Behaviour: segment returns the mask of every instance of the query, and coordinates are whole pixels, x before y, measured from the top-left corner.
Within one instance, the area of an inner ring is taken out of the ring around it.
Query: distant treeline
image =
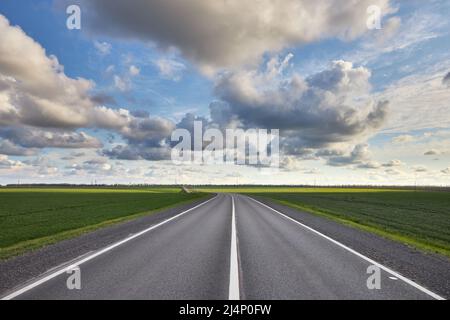
[[[0,186],[0,187],[13,188],[75,188],[73,187],[80,188],[130,188],[143,187],[152,188],[162,187],[166,188],[175,187],[181,187],[181,185],[172,185],[138,184],[8,184],[5,186]]]
[[[406,190],[436,191],[450,191],[450,186],[426,186],[422,185],[418,186],[406,185],[360,185],[356,184],[352,185],[306,185],[308,184],[300,185],[257,185],[253,184],[247,185],[190,185],[186,187],[195,188],[246,188],[308,188],[327,189],[325,188],[334,189],[338,188],[347,189],[383,189]]]
[[[353,188],[372,189],[385,189],[408,190],[435,191],[450,191],[450,186],[422,186],[400,185],[393,186],[391,185],[317,185],[308,185],[304,184],[294,185],[258,185],[254,184],[240,185],[233,184],[215,185],[207,184],[199,185],[151,184],[9,184],[5,186],[0,186],[0,188],[75,188],[146,188],[181,188],[183,187],[194,188],[269,188],[330,188],[355,189]]]

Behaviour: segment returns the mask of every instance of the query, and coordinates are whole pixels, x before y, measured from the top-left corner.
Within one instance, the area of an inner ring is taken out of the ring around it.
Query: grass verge
[[[445,192],[424,192],[383,190],[376,192],[365,192],[361,190],[350,190],[335,192],[328,190],[310,191],[304,192],[271,192],[245,193],[252,196],[268,198],[281,204],[303,211],[327,218],[354,228],[360,229],[429,252],[438,253],[450,258],[450,194]]]
[[[51,244],[109,226],[141,217],[207,197],[206,193],[191,193],[187,194],[175,188],[171,189],[128,189],[124,190],[112,189],[0,189],[0,230],[0,259],[6,259]]]

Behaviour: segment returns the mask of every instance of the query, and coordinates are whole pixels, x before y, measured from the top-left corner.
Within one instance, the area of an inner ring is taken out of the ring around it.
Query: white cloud
[[[399,167],[404,166],[404,163],[400,160],[392,160],[388,162],[383,164],[383,167],[387,167],[390,168],[395,167]]]
[[[331,166],[344,166],[356,164],[364,167],[364,165],[370,166],[370,157],[369,146],[366,144],[360,144],[355,147],[349,155],[332,157],[328,158],[327,164]]]
[[[416,141],[417,138],[411,135],[401,135],[394,137],[392,140],[392,142],[397,144],[408,143]]]
[[[161,58],[157,60],[156,59],[155,64],[159,71],[160,76],[165,79],[174,80],[172,81],[177,81],[181,80],[183,71],[186,69],[186,66],[182,63],[178,61],[172,59],[166,58]]]
[[[0,154],[0,170],[3,169],[15,169],[19,168],[23,166],[23,163],[19,161],[11,160],[8,157],[8,156]]]
[[[115,75],[114,76],[113,81],[114,79],[114,84],[115,88],[122,92],[129,91],[131,86],[131,85],[128,79],[120,77],[121,76]]]
[[[449,128],[450,124],[450,117],[446,117],[442,115],[450,114],[450,91],[446,87],[442,85],[442,80],[450,66],[450,62],[440,62],[422,73],[406,77],[388,86],[384,91],[377,94],[376,98],[389,100],[392,107],[390,116],[383,128],[383,132],[405,132],[423,129]]]
[[[97,105],[95,97],[91,96],[91,92],[94,87],[94,82],[81,78],[74,79],[65,75],[63,67],[54,56],[47,57],[45,49],[22,31],[19,27],[11,26],[4,16],[0,14],[0,137],[9,141],[9,148],[14,143],[17,147],[36,148],[54,147],[65,148],[97,148],[101,146],[101,142],[83,132],[75,131],[81,128],[101,128],[115,131],[128,137],[136,135],[132,130],[141,130],[147,134],[150,141],[161,136],[161,132],[151,128],[152,124],[157,128],[168,127],[171,122],[163,119],[150,117],[136,118],[129,111],[122,109],[113,109]],[[125,90],[130,86],[128,82],[117,76],[113,79],[118,89]]]
[[[373,30],[364,37],[359,49],[350,52],[344,56],[344,59],[352,61],[356,63],[367,64],[383,58],[383,55],[394,52],[414,48],[429,40],[436,38],[442,35],[441,29],[445,28],[445,19],[439,12],[438,14],[429,12],[423,8],[401,18],[397,17],[391,17],[384,21],[381,30]],[[409,55],[408,51],[404,51]]]
[[[111,44],[106,42],[94,41],[94,45],[100,55],[108,55],[110,54],[112,49],[112,45]]]
[[[135,76],[139,75],[140,73],[140,69],[134,65],[131,65],[129,68],[129,74],[134,77]]]
[[[422,165],[417,165],[412,167],[413,171],[417,173],[424,173],[428,172],[428,168]]]
[[[110,65],[106,68],[105,73],[107,74],[111,74],[115,71],[115,67],[114,65]]]

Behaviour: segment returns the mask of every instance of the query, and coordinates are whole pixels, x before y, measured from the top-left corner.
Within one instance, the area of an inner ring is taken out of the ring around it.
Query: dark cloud
[[[8,140],[0,140],[0,154],[12,156],[31,156],[36,154],[37,150],[33,148],[25,148],[14,144]]]
[[[78,158],[78,157],[82,157],[86,155],[86,153],[82,152],[73,152],[72,151],[71,156]]]
[[[150,116],[149,112],[145,110],[133,110],[132,112],[131,110],[131,115],[137,118],[149,118]]]
[[[231,0],[222,1],[188,0],[178,1],[156,0],[77,0],[60,0],[64,8],[69,4],[79,3],[83,8],[83,27],[92,32],[128,40],[137,39],[146,42],[151,41],[163,48],[176,47],[187,58],[206,69],[235,66],[247,63],[255,63],[265,52],[275,52],[287,47],[310,42],[329,37],[338,37],[342,39],[353,39],[367,32],[366,22],[367,16],[366,10],[371,5],[379,6],[383,14],[391,11],[389,0],[358,0],[343,4],[341,0],[320,1],[298,0],[250,1]]]
[[[142,148],[131,145],[120,145],[108,150],[103,150],[102,155],[106,156],[112,159],[123,160],[149,160],[154,161],[165,160],[170,159],[171,154],[171,150],[169,148],[157,147],[152,147]]]
[[[93,103],[99,105],[107,105],[116,106],[117,104],[117,102],[113,96],[106,94],[102,93],[98,93],[96,94],[90,96],[92,97],[90,97]]]
[[[100,165],[104,164],[108,162],[106,159],[102,158],[97,158],[99,159],[94,159],[88,160],[83,163],[85,165],[91,166],[92,165]]]
[[[74,160],[80,157],[82,157],[86,155],[84,152],[73,152],[68,156],[62,157],[61,160],[70,161]]]
[[[425,156],[432,156],[441,154],[438,152],[440,151],[435,150],[431,150],[424,153]]]
[[[161,141],[165,140],[171,133],[174,128],[174,124],[170,121],[160,118],[138,118],[131,121],[125,129],[121,131],[122,136],[131,144],[134,145],[140,144],[146,146],[150,146],[155,147],[161,144]]]
[[[443,84],[449,86],[450,88],[450,71],[443,79]]]

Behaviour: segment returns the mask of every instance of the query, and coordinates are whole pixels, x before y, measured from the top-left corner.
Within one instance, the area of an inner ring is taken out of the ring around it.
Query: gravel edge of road
[[[358,229],[350,227],[329,219],[283,205],[273,200],[262,197],[251,197],[314,229],[347,246],[381,264],[392,269],[432,291],[448,299],[450,298],[450,259],[441,255],[425,252],[398,242]]]
[[[131,234],[136,233],[165,220],[172,217],[214,197],[215,193],[194,201],[177,206],[157,212],[142,217],[103,228],[41,248],[6,260],[0,261],[0,297],[20,286],[31,281],[52,269],[89,253],[106,247],[129,236]]]

